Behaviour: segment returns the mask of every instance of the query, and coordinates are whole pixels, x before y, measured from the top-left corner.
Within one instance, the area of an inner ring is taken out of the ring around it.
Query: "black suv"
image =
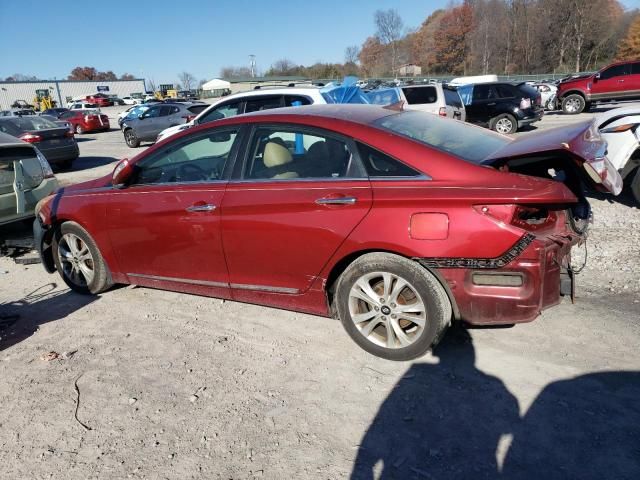
[[[480,84],[466,85],[458,89],[461,96],[465,102],[466,114],[466,121],[472,123],[484,126],[503,134],[515,133],[520,128],[540,120],[544,112],[541,102],[540,93],[533,87],[525,83],[494,82]]]

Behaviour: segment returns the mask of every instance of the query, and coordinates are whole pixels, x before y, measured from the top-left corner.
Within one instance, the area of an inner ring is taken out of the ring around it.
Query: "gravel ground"
[[[605,479],[640,479],[640,211],[626,198],[591,198],[595,216],[588,244],[588,264],[578,278],[578,297],[574,306],[568,299],[530,324],[507,328],[451,330],[433,353],[415,362],[393,363],[370,356],[353,344],[337,321],[251,305],[136,287],[118,287],[95,298],[73,295],[55,275],[47,275],[40,265],[21,265],[0,257],[0,302],[2,313],[20,312],[20,321],[0,331],[0,478],[295,479],[374,478],[397,479]],[[57,175],[64,184],[108,174],[116,160],[132,153],[118,130],[81,137],[81,157],[72,171]],[[538,126],[544,128],[589,117],[585,114],[578,117],[548,115]],[[115,124],[116,107],[104,109]]]

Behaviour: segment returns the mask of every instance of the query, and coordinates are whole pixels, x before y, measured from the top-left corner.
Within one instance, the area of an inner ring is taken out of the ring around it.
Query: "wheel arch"
[[[412,257],[395,251],[376,248],[372,248],[352,252],[343,257],[332,266],[325,282],[325,293],[330,311],[335,314],[334,298],[335,288],[340,277],[350,264],[362,256],[371,253],[386,253],[399,256],[407,259],[415,261]],[[416,262],[419,266],[433,275],[443,288],[451,304],[454,320],[460,320],[461,316],[458,306],[452,291],[445,279],[437,269],[426,267]]]
[[[584,98],[585,103],[588,101],[586,97],[586,93],[581,90],[577,89],[573,89],[566,92],[565,92],[559,97],[558,97],[562,102],[562,100],[570,95],[575,94],[579,95]]]

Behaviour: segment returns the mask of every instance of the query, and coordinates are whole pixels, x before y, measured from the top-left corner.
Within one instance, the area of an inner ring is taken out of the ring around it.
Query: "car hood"
[[[105,176],[92,180],[78,183],[63,187],[59,189],[59,192],[64,194],[71,193],[75,193],[97,188],[109,187],[111,184],[112,175],[111,173]]]
[[[542,154],[560,153],[562,155],[569,153],[576,164],[582,167],[583,177],[586,184],[598,190],[618,195],[622,189],[622,179],[616,169],[606,157],[607,143],[600,135],[593,120],[589,120],[562,127],[536,132],[518,137],[491,154],[480,163],[498,167],[517,157],[530,157]],[[545,157],[541,155],[541,162]]]
[[[585,73],[574,77],[563,79],[560,82],[562,85],[575,82],[580,82],[587,78],[591,77],[595,74],[591,73]]]

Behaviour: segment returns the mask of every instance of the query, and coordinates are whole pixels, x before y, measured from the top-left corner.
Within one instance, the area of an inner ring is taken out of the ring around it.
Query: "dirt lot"
[[[375,358],[356,348],[337,321],[239,303],[135,287],[116,288],[95,298],[72,294],[56,275],[47,275],[40,265],[21,266],[6,258],[0,258],[0,313],[20,313],[20,320],[0,331],[0,478],[16,478],[283,479],[381,478],[390,479],[638,479],[640,474],[640,213],[626,198],[611,200],[592,198],[595,219],[588,244],[588,265],[579,276],[577,304],[565,301],[531,324],[501,329],[452,329],[434,353],[416,362],[394,363]],[[132,153],[117,130],[81,137],[81,156],[74,171],[58,175],[65,184],[92,178],[110,172],[116,159]],[[548,114],[538,128],[574,121],[579,118]],[[114,126],[117,106],[107,110]]]

